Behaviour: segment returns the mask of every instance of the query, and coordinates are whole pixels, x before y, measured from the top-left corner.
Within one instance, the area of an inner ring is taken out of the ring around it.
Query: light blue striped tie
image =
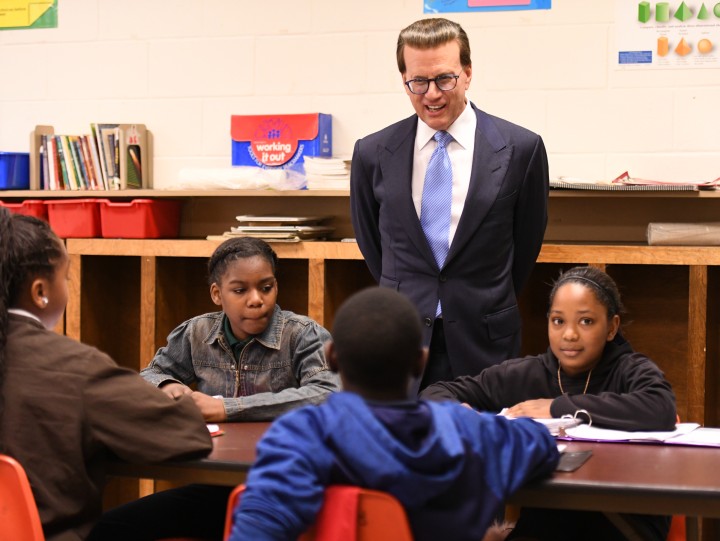
[[[451,135],[445,131],[437,131],[433,137],[437,141],[437,145],[428,163],[422,195],[421,204],[420,222],[439,268],[443,267],[449,248],[449,234],[451,219],[452,187],[452,168],[446,146],[453,139]],[[440,300],[438,301],[436,316],[440,316],[442,312]]]
[[[421,224],[427,239],[439,268],[442,268],[449,250],[449,234],[451,219],[452,185],[452,169],[446,145],[454,139],[447,131],[437,131],[434,136],[437,145],[428,163],[422,195],[420,218]]]

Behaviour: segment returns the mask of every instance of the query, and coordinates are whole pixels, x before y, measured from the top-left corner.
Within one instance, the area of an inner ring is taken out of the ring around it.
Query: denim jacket
[[[160,348],[151,362],[139,375],[156,386],[172,381],[189,385],[195,383],[198,391],[213,396],[222,395],[228,421],[264,421],[271,420],[291,409],[308,404],[319,404],[332,392],[340,389],[339,377],[330,371],[322,346],[331,338],[327,330],[309,318],[282,310],[276,305],[271,321],[263,333],[252,338],[245,346],[236,361],[223,330],[224,312],[216,312],[197,316],[183,323],[171,332],[166,346]]]

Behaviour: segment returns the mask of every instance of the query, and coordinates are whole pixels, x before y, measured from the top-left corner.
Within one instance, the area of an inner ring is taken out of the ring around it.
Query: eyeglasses
[[[417,78],[409,80],[404,83],[413,94],[421,95],[427,93],[430,86],[430,82],[434,82],[439,91],[449,91],[455,88],[460,75],[448,74],[444,74],[433,78]]]

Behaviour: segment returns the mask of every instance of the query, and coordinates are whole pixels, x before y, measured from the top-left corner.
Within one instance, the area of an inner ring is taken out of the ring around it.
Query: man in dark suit
[[[469,40],[461,25],[442,18],[421,19],[399,33],[396,61],[416,114],[356,142],[352,159],[351,188],[352,220],[357,240],[371,273],[380,285],[401,291],[415,303],[425,325],[424,342],[430,349],[430,358],[419,388],[431,383],[479,373],[484,368],[520,354],[521,319],[516,299],[528,278],[540,250],[547,221],[548,169],[546,152],[541,138],[535,133],[477,109],[465,96],[472,77]],[[436,196],[428,187],[441,182],[447,185],[446,195]],[[438,175],[438,163],[444,164],[444,173]]]

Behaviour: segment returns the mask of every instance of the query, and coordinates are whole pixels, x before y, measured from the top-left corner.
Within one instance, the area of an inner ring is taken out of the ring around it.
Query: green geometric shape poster
[[[716,68],[720,67],[720,0],[682,0],[655,2],[648,0],[616,0],[616,13],[615,26],[617,53],[617,69],[673,69]]]

